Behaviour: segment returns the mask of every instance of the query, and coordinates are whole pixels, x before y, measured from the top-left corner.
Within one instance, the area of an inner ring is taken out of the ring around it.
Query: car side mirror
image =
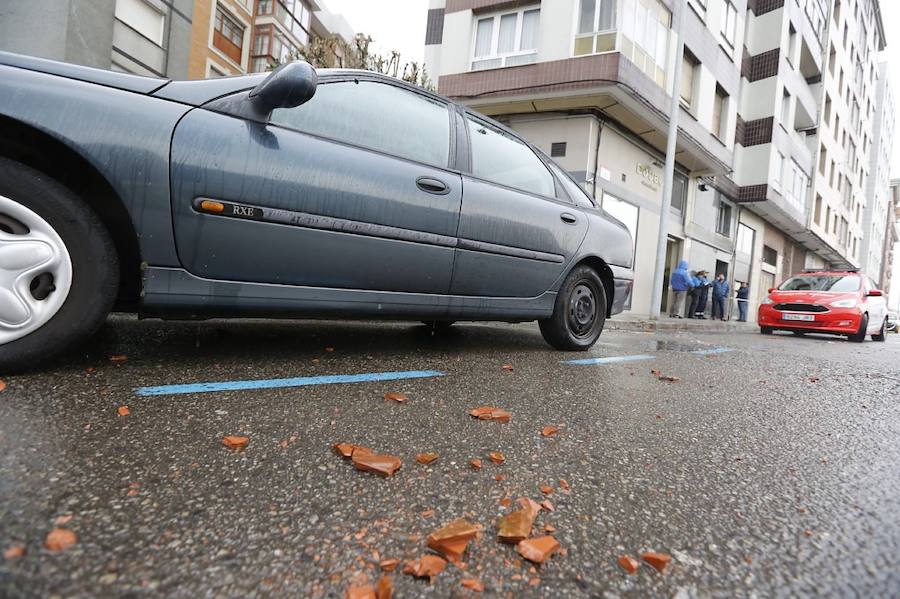
[[[874,290],[870,290],[867,294],[867,296],[872,297],[879,297],[883,296],[883,292],[881,290],[873,289]]]
[[[302,61],[296,61],[283,64],[275,69],[259,84],[251,90],[249,97],[258,113],[268,114],[276,108],[291,108],[299,106],[310,100],[314,96],[317,85],[317,74],[315,70],[309,63]]]

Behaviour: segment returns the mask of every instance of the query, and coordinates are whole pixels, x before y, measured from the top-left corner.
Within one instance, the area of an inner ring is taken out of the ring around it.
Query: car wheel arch
[[[587,266],[593,269],[599,276],[603,285],[607,303],[606,310],[606,317],[608,318],[612,316],[611,312],[613,304],[614,294],[614,279],[612,270],[606,262],[598,256],[593,255],[583,257],[573,264],[564,274],[561,278],[563,282],[572,271],[580,266]]]
[[[0,128],[9,133],[0,140],[0,155],[37,170],[66,187],[92,208],[111,236],[119,259],[120,271],[120,287],[117,305],[121,308],[136,308],[140,298],[141,286],[141,258],[137,235],[129,214],[121,198],[108,181],[93,164],[64,142],[23,122],[0,115]]]

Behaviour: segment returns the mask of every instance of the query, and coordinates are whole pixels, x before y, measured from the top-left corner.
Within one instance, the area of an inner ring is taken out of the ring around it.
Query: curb
[[[758,332],[758,328],[755,323],[721,322],[713,322],[699,323],[695,321],[678,321],[624,320],[607,319],[605,329],[612,330],[640,332],[676,331],[685,332],[712,333],[725,333],[730,332],[745,333]]]

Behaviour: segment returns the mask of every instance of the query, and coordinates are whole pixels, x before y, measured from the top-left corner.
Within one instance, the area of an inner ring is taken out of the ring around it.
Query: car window
[[[792,278],[783,283],[779,289],[783,291],[818,291],[841,292],[851,292],[860,290],[860,277],[853,275],[801,275]]]
[[[369,81],[345,81],[320,84],[310,102],[294,108],[274,109],[270,122],[305,132],[381,151],[398,156],[437,166],[446,166],[448,162],[450,129],[447,105],[422,95],[391,85]]]
[[[549,166],[559,180],[573,202],[577,205],[587,207],[595,207],[596,205],[590,198],[586,191],[573,180],[570,175],[557,165],[550,161]]]
[[[539,195],[555,197],[555,189],[553,177],[543,163],[527,145],[503,132],[499,129],[480,121],[467,116],[472,157],[472,174],[483,179]]]

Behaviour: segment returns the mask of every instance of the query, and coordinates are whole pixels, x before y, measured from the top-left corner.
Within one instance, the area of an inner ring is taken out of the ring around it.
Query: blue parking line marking
[[[715,348],[699,350],[695,350],[689,353],[697,355],[709,355],[720,354],[730,352],[735,350],[725,347],[717,347]]]
[[[596,358],[580,359],[564,361],[561,363],[575,365],[588,365],[611,364],[635,361],[653,360],[657,357],[649,355],[641,355],[614,356],[612,357]]]
[[[267,389],[336,384],[342,384],[438,377],[447,376],[445,372],[426,370],[354,374],[350,375],[333,375],[272,379],[228,381],[143,387],[135,388],[134,392],[139,396],[152,396],[260,389]]]

